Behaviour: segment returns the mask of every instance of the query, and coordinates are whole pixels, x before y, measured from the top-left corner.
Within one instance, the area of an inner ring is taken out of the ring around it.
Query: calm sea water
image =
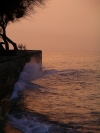
[[[18,98],[16,105],[10,114],[9,117],[13,126],[19,129],[24,133],[100,133],[100,52],[71,52],[67,53],[43,53],[43,57],[42,66],[33,62],[28,63],[24,68],[17,83],[15,84],[14,91],[12,95],[11,99]]]

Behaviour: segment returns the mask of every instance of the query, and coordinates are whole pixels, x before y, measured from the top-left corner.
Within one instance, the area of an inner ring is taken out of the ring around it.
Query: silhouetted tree
[[[5,44],[5,49],[8,50],[9,50],[9,43],[11,43],[16,51],[17,47],[16,43],[15,43],[10,39],[6,36],[6,28],[9,22],[13,22],[20,19],[21,18],[28,15],[28,12],[29,14],[31,10],[33,13],[34,9],[34,6],[38,6],[44,3],[44,0],[0,0],[0,35],[2,38],[3,42],[0,42],[0,45]],[[1,45],[0,49],[2,47]]]

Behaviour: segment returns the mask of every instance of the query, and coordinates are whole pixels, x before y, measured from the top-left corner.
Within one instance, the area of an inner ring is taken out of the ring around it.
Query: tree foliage
[[[12,43],[12,44],[14,47],[14,49],[17,49],[17,47],[15,43],[6,36],[6,26],[7,26],[9,22],[13,22],[20,19],[21,18],[28,15],[30,12],[31,11],[33,12],[34,11],[34,7],[37,6],[38,6],[44,3],[44,0],[0,0],[0,35],[2,38],[4,42],[2,42],[2,44],[5,43],[6,50],[9,50],[9,46],[8,43]]]
[[[34,6],[38,6],[39,4],[43,4],[44,0],[0,0],[0,21],[2,21],[2,20],[6,23],[8,23],[10,21],[15,21],[15,20],[25,16],[27,15],[29,11],[33,11],[34,10]]]

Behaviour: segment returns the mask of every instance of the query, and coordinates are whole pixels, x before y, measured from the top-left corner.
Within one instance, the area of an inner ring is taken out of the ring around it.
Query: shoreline
[[[21,133],[23,132],[18,129],[13,127],[9,122],[10,121],[8,117],[6,115],[5,118],[2,120],[0,120],[0,133]]]

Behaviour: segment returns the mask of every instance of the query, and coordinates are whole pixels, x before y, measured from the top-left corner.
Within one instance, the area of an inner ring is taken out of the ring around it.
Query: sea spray
[[[41,122],[39,122],[36,117],[30,116],[29,117],[27,113],[27,117],[26,117],[23,115],[21,119],[16,118],[10,115],[9,116],[9,117],[11,121],[10,123],[16,128],[20,129],[23,133],[34,133],[32,132],[37,133],[48,133],[50,126],[51,125]]]
[[[10,99],[12,99],[10,100],[18,98],[18,93],[26,88],[30,88],[31,87],[32,89],[33,85],[31,83],[32,81],[37,79],[38,78],[45,77],[43,76],[48,76],[48,75],[56,73],[56,70],[53,69],[49,70],[44,70],[41,64],[40,64],[33,62],[28,62],[30,63],[26,63],[23,69],[23,70],[20,74],[18,81],[15,83],[14,87],[13,92]]]
[[[38,64],[34,62],[35,63],[31,62],[28,62],[30,63],[26,63],[24,67],[22,72],[20,74],[18,81],[15,83],[13,91],[11,98],[12,99],[18,98],[18,92],[19,92],[25,89],[27,85],[28,82],[32,82],[31,81],[36,79],[40,77],[42,73],[42,71],[41,64]]]

